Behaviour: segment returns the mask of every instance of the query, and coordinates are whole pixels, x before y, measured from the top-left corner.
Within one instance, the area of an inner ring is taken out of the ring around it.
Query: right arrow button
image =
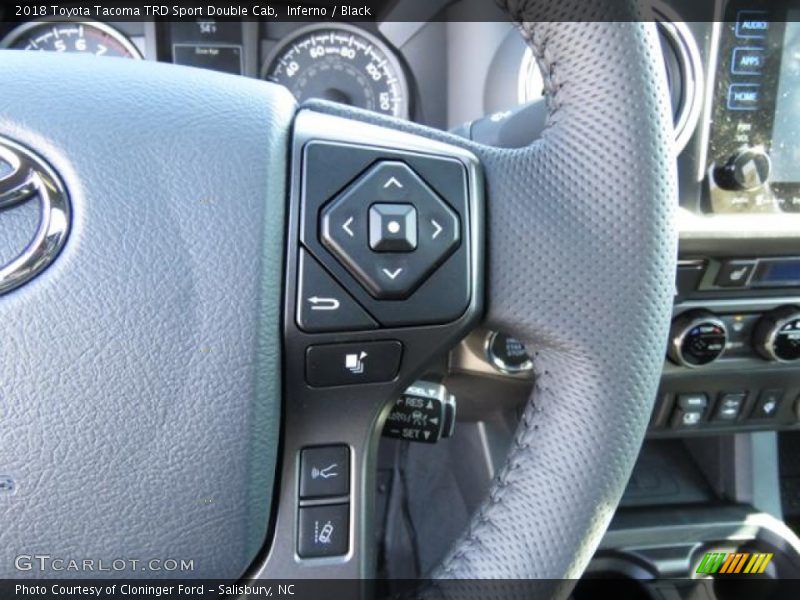
[[[419,247],[427,261],[433,259],[434,263],[438,265],[457,247],[460,240],[460,226],[458,217],[452,209],[441,200],[437,203],[427,202],[417,208],[420,212],[421,232]]]
[[[431,219],[431,224],[434,228],[434,231],[432,235],[432,239],[434,240],[440,235],[443,230],[443,228],[435,219]]]

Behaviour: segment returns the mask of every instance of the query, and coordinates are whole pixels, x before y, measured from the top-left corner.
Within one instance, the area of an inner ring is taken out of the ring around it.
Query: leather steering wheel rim
[[[604,534],[628,482],[649,421],[663,363],[671,313],[677,252],[677,188],[670,102],[655,23],[634,2],[510,0],[502,3],[534,52],[544,78],[549,117],[542,138],[522,149],[500,149],[472,143],[411,124],[391,124],[410,132],[465,146],[479,157],[485,170],[487,190],[487,327],[512,333],[533,351],[536,382],[505,463],[469,527],[432,575],[437,578],[468,579],[472,578],[573,580],[580,577]],[[386,125],[386,119],[323,102],[309,102],[307,108]]]
[[[541,140],[520,152],[475,148],[486,168],[488,190],[488,323],[494,328],[515,332],[534,353],[536,383],[505,465],[493,484],[489,497],[436,574],[447,577],[576,579],[580,577],[613,516],[638,455],[660,379],[672,305],[677,242],[674,214],[677,207],[671,112],[655,23],[642,21],[636,2],[539,2],[510,0],[506,7],[532,49],[543,75],[549,110],[548,124]]]

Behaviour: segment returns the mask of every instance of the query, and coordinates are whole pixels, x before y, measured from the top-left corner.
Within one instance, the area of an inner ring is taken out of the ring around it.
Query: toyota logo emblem
[[[56,174],[43,160],[26,148],[0,136],[0,220],[3,212],[23,203],[38,200],[40,211],[39,223],[35,233],[30,240],[13,259],[0,267],[0,295],[10,291],[27,282],[46,268],[54,259],[63,246],[67,236],[70,222],[70,210],[65,188]]]

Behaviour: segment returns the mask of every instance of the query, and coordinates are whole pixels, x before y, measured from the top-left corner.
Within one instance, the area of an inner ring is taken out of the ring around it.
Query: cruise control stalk
[[[382,435],[386,437],[433,444],[444,438],[451,437],[455,426],[456,404],[455,396],[449,393],[444,385],[421,381],[417,381],[407,389],[396,401],[386,421]]]

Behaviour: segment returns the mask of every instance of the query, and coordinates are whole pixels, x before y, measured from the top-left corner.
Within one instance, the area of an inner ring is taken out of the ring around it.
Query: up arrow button
[[[385,189],[389,189],[394,188],[399,189],[403,189],[404,187],[396,177],[392,176],[386,182],[383,187]]]

